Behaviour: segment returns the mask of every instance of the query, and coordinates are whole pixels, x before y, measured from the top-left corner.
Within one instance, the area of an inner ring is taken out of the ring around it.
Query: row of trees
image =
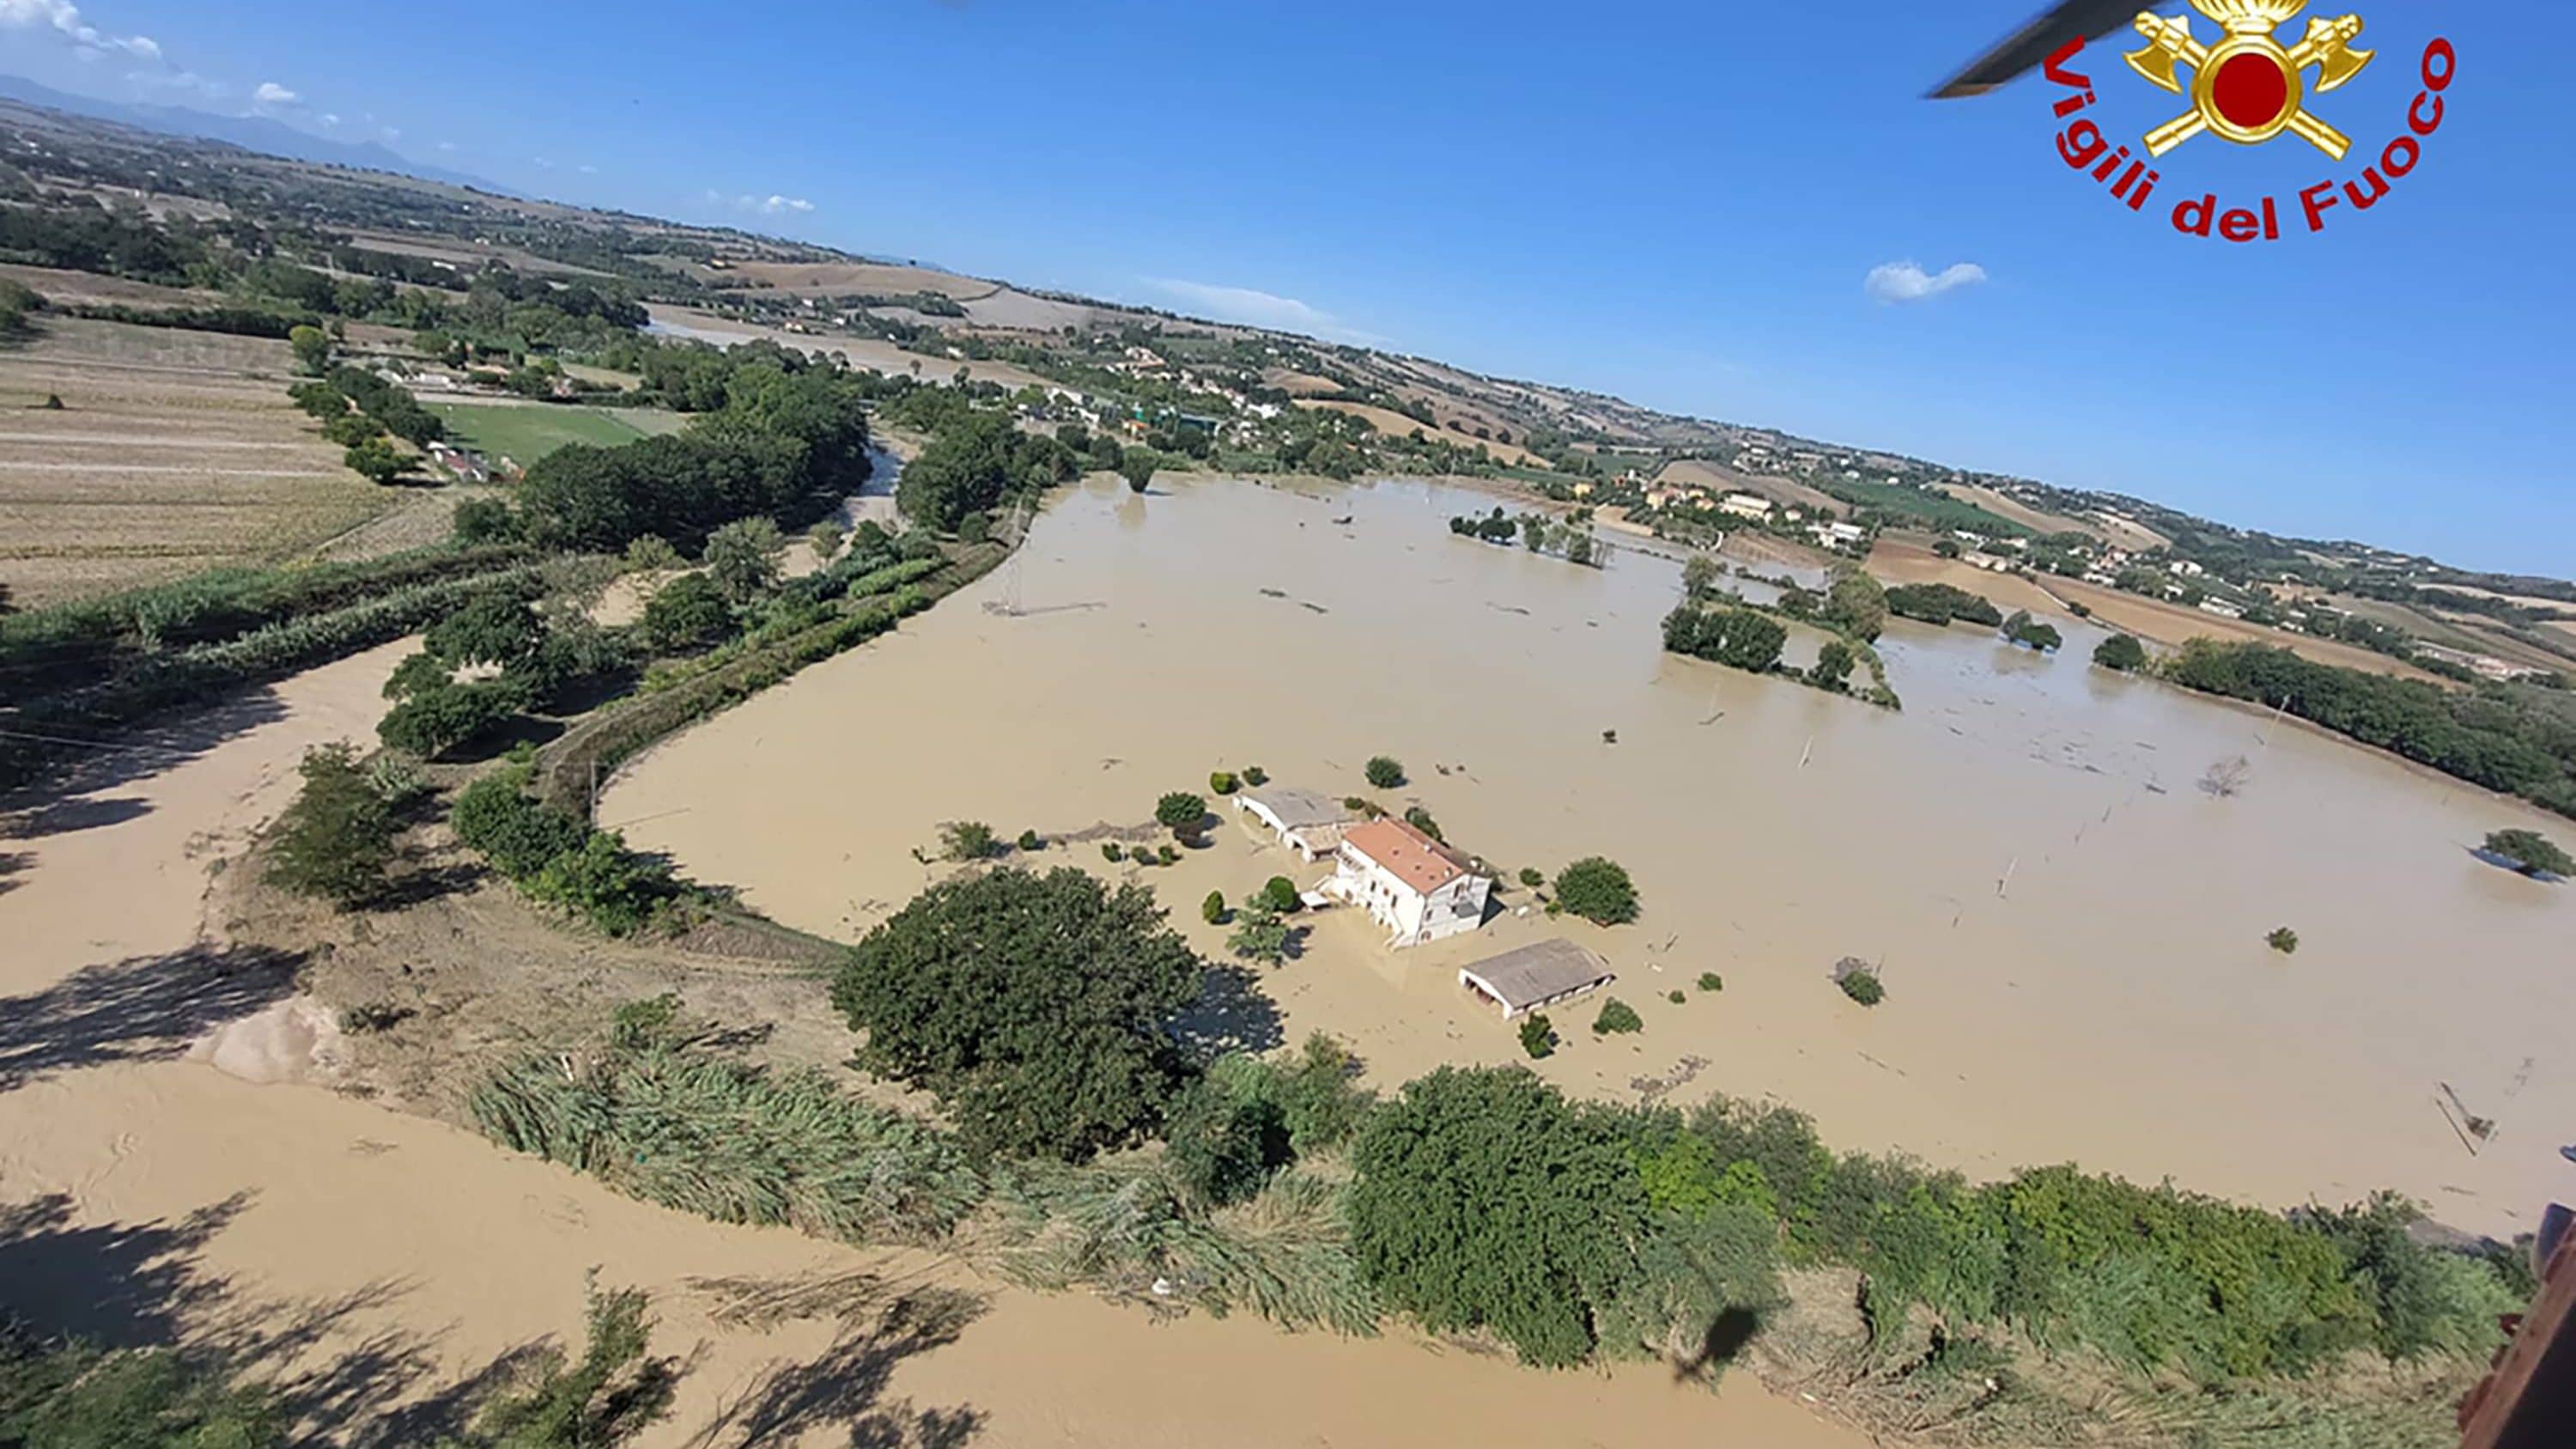
[[[2000,629],[2004,622],[2004,615],[1991,601],[1979,595],[1942,582],[1895,586],[1884,591],[1888,612],[1940,627],[1959,619]]]
[[[1058,439],[1022,433],[1006,414],[969,410],[941,427],[929,445],[904,468],[897,485],[898,506],[914,523],[945,533],[956,531],[970,515],[985,514],[1013,496],[1030,496],[1080,475],[1084,461]],[[1142,475],[1150,479],[1151,460]]]

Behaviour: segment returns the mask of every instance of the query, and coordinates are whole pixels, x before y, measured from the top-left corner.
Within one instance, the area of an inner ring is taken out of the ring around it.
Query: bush
[[[452,517],[452,536],[458,543],[468,545],[517,542],[522,536],[521,518],[504,499],[468,499],[457,504]]]
[[[1518,879],[1521,885],[1527,888],[1536,889],[1545,883],[1544,873],[1534,867],[1522,867],[1518,873]]]
[[[460,792],[450,812],[450,824],[461,842],[486,858],[498,871],[515,881],[531,878],[556,857],[579,847],[587,828],[582,822],[526,795],[521,770],[505,769],[476,780]]]
[[[2144,667],[2148,657],[2142,644],[2134,637],[2123,633],[2113,635],[2098,645],[2092,656],[2092,662],[2098,666],[2120,672],[2130,672]]]
[[[1207,1202],[1220,1205],[1245,1200],[1258,1193],[1274,1171],[1292,1158],[1285,1115],[1277,1101],[1238,1091],[1232,1083],[1212,1075],[1199,1080],[1180,1096],[1166,1131],[1167,1150],[1185,1182]]]
[[[1113,863],[1121,862],[1124,857],[1124,853],[1119,843],[1112,841],[1103,843],[1101,848],[1104,859]]]
[[[1556,879],[1555,898],[1566,909],[1602,925],[1623,924],[1637,919],[1638,900],[1634,885],[1624,868],[1605,858],[1595,856],[1575,861],[1562,869]]]
[[[1603,1004],[1590,1028],[1595,1035],[1616,1034],[1632,1034],[1642,1030],[1643,1021],[1632,1008],[1616,998],[1610,998]]]
[[[1261,903],[1271,910],[1283,915],[1295,913],[1301,906],[1299,891],[1292,880],[1285,876],[1274,876],[1265,883],[1259,898]]]
[[[1392,757],[1381,755],[1369,759],[1364,768],[1364,777],[1371,786],[1380,789],[1393,789],[1402,787],[1406,782],[1405,770],[1401,763]]]
[[[1834,978],[1838,986],[1849,999],[1865,1007],[1874,1007],[1884,999],[1884,989],[1879,977],[1865,965],[1848,960],[1837,968]]]
[[[1179,852],[1173,845],[1166,843],[1157,847],[1157,860],[1161,865],[1168,866],[1175,864],[1179,858]]]
[[[2547,838],[2534,831],[2516,828],[2492,832],[2485,837],[2482,848],[2487,854],[2503,859],[2525,874],[2534,875],[2576,876],[2576,861]]]
[[[1518,1029],[1519,1041],[1526,1055],[1532,1059],[1543,1059],[1553,1054],[1555,1048],[1553,1028],[1549,1018],[1542,1013],[1534,1013],[1523,1018]]]
[[[2295,953],[2298,948],[2299,940],[2297,932],[2285,926],[2276,928],[2267,934],[2265,938],[2266,944],[2276,952],[2286,955]]]
[[[467,684],[441,684],[428,688],[395,705],[378,724],[378,733],[384,743],[428,760],[489,732],[519,713],[525,698],[517,685],[506,681]]]
[[[1701,992],[1716,993],[1723,991],[1723,982],[1721,976],[1714,972],[1702,972],[1698,978],[1697,987]]]
[[[676,577],[655,591],[641,615],[644,637],[658,650],[679,651],[706,645],[729,634],[734,626],[733,611],[716,585],[703,574],[691,573]]]
[[[958,821],[944,824],[940,829],[944,855],[951,861],[968,862],[991,858],[1002,852],[1001,842],[989,825],[979,821]]]
[[[1380,818],[1386,814],[1384,808],[1366,797],[1351,796],[1343,798],[1342,803],[1344,808],[1368,819]]]
[[[2011,643],[2043,652],[2052,652],[2062,646],[2062,636],[2053,626],[2037,621],[2026,611],[2016,611],[2002,626],[2001,637]]]
[[[344,466],[379,485],[388,483],[403,473],[407,464],[406,457],[382,438],[369,438],[347,447],[343,455]]]
[[[1209,780],[1211,791],[1218,796],[1228,796],[1236,792],[1239,782],[1235,773],[1224,771],[1216,771],[1210,775]]]
[[[286,889],[326,900],[344,911],[373,899],[384,890],[396,825],[386,800],[370,783],[346,743],[309,749],[299,767],[304,783],[297,798],[281,817],[268,878]]]
[[[1405,811],[1402,819],[1424,835],[1437,842],[1445,842],[1445,837],[1433,816],[1424,808],[1418,805],[1411,805]]]
[[[533,652],[545,636],[544,628],[529,605],[514,593],[494,592],[478,596],[427,630],[422,645],[435,660],[454,666],[481,664],[511,665]]]
[[[1023,853],[1036,853],[1044,849],[1044,841],[1035,829],[1024,829],[1016,840],[1016,848]]]
[[[677,895],[676,887],[664,867],[626,851],[622,837],[611,831],[590,831],[578,848],[558,854],[522,885],[532,899],[568,908],[608,936],[623,937],[637,933],[653,922],[657,908]]]
[[[1248,903],[1238,918],[1236,929],[1228,940],[1228,949],[1237,956],[1262,964],[1276,966],[1284,961],[1291,930],[1278,912],[1270,907],[1264,899],[1256,897]]]
[[[754,517],[727,522],[710,532],[703,551],[706,575],[725,599],[739,607],[777,587],[783,538],[776,524],[767,517]]]
[[[1177,791],[1167,793],[1160,797],[1155,812],[1155,819],[1178,835],[1185,837],[1196,834],[1203,826],[1208,809],[1202,797],[1193,793]]]
[[[630,540],[624,552],[624,566],[631,572],[657,572],[680,568],[685,562],[672,545],[658,535],[646,534]]]
[[[1257,788],[1267,783],[1269,777],[1264,769],[1256,764],[1242,769],[1242,780],[1249,785]]]
[[[1212,890],[1205,898],[1202,905],[1202,915],[1204,920],[1211,925],[1223,924],[1229,917],[1229,907],[1223,892],[1219,890]]]
[[[1167,1028],[1172,1016],[1198,996],[1207,966],[1165,923],[1150,891],[1131,885],[1111,889],[1080,871],[1059,868],[1042,876],[1010,868],[936,884],[871,932],[849,953],[834,982],[833,1002],[867,1039],[857,1055],[863,1068],[936,1093],[974,1146],[1011,1155],[1044,1155],[1071,1161],[1132,1141],[1162,1115],[1187,1072]]]
[[[1673,989],[1667,993],[1667,999],[1671,1004],[1680,1005],[1685,1004],[1687,1000],[1686,993],[1680,989]]]

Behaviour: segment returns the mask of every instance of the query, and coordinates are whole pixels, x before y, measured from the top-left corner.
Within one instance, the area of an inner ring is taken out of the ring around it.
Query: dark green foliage
[[[1723,991],[1723,981],[1721,976],[1714,972],[1702,972],[1698,978],[1696,987],[1703,992],[1715,993]]]
[[[739,606],[773,590],[778,581],[783,538],[775,522],[763,516],[735,520],[718,526],[709,534],[703,553],[706,576],[727,601]]]
[[[1044,849],[1044,841],[1037,831],[1032,828],[1023,830],[1016,841],[1016,848],[1023,853],[1035,853]]]
[[[1402,819],[1433,841],[1445,841],[1445,837],[1433,816],[1423,806],[1411,805],[1406,808]]]
[[[1281,915],[1293,914],[1301,908],[1299,892],[1293,881],[1285,876],[1275,876],[1266,881],[1260,896],[1261,904]]]
[[[1234,794],[1239,786],[1238,777],[1233,772],[1223,771],[1211,772],[1209,779],[1211,792],[1219,796],[1228,796]]]
[[[992,858],[1002,853],[1002,843],[990,826],[981,821],[960,821],[945,823],[941,828],[943,853],[950,861],[969,862]]]
[[[2381,1192],[2364,1203],[2337,1210],[2310,1209],[2304,1221],[2331,1242],[2343,1259],[2347,1279],[2366,1297],[2375,1315],[2374,1348],[2391,1358],[2410,1358],[2429,1353],[2483,1354],[2491,1342],[2494,1317],[2523,1309],[2531,1296],[2499,1280],[2491,1264],[2479,1258],[2439,1252],[2415,1240],[2408,1230],[2425,1219],[2422,1208],[2392,1193]]]
[[[1116,469],[1125,480],[1133,493],[1142,494],[1148,491],[1152,478],[1165,462],[1161,455],[1149,449],[1135,448],[1127,450],[1121,458]]]
[[[643,632],[656,648],[668,651],[680,651],[711,643],[730,633],[734,624],[733,612],[719,588],[703,574],[691,573],[674,578],[656,591],[646,605],[641,617]]]
[[[1267,783],[1269,778],[1265,770],[1257,765],[1245,766],[1241,773],[1244,783],[1257,788]]]
[[[1202,902],[1202,918],[1210,925],[1222,924],[1229,918],[1230,912],[1224,893],[1220,890],[1212,890]]]
[[[676,1361],[650,1357],[646,1296],[640,1289],[601,1291],[593,1281],[589,1288],[585,1350],[579,1362],[569,1362],[559,1348],[543,1350],[517,1384],[486,1403],[461,1449],[614,1449],[669,1413],[679,1375]]]
[[[287,1416],[263,1388],[236,1384],[220,1364],[197,1362],[167,1348],[110,1350],[82,1342],[42,1343],[14,1325],[0,1320],[0,1444],[13,1449],[281,1449],[289,1443]]]
[[[1534,1013],[1523,1018],[1518,1028],[1518,1039],[1526,1055],[1532,1059],[1543,1059],[1552,1055],[1555,1049],[1555,1037],[1550,1019],[1542,1013]]]
[[[1890,609],[1885,590],[1878,581],[1856,565],[1845,563],[1835,565],[1819,617],[1821,622],[1864,643],[1877,639]]]
[[[2481,847],[2487,854],[2503,859],[2525,874],[2545,874],[2563,877],[2576,876],[2576,860],[2547,838],[2534,831],[2517,828],[2488,833]]]
[[[1236,956],[1262,964],[1275,966],[1284,961],[1292,930],[1264,898],[1255,897],[1238,915],[1235,929],[1228,941],[1228,949]]]
[[[453,536],[458,543],[467,545],[516,542],[524,535],[521,517],[506,500],[498,499],[470,499],[458,503],[453,513]]]
[[[558,854],[522,885],[532,899],[564,907],[606,934],[619,937],[635,934],[654,922],[657,910],[679,893],[666,868],[627,851],[621,836],[611,831],[591,831],[578,848]]]
[[[1208,811],[1204,798],[1194,793],[1177,791],[1164,794],[1158,801],[1155,812],[1157,822],[1184,836],[1196,834],[1203,826]]]
[[[1217,1205],[1241,1201],[1257,1193],[1275,1170],[1292,1159],[1284,1111],[1275,1100],[1239,1090],[1231,1080],[1211,1073],[1183,1092],[1174,1106],[1166,1133],[1167,1147],[1184,1180],[1206,1200]]]
[[[433,658],[452,666],[479,664],[510,665],[531,654],[545,634],[541,624],[529,606],[515,594],[495,593],[476,597],[428,630],[422,643]]]
[[[385,799],[372,787],[346,744],[333,744],[310,749],[301,763],[302,790],[280,819],[268,878],[291,891],[324,899],[345,910],[365,903],[383,891],[396,825]]]
[[[969,412],[949,417],[936,426],[934,440],[903,468],[897,487],[898,506],[914,522],[942,532],[954,531],[968,516],[985,513],[1013,496],[1030,493],[1077,476],[1078,464],[1072,452],[1055,440],[1020,433],[1005,414]]]
[[[1124,851],[1116,841],[1102,843],[1102,852],[1104,859],[1110,862],[1115,863],[1124,859]]]
[[[1817,660],[1808,672],[1809,679],[1820,686],[1835,690],[1844,690],[1855,663],[1855,656],[1848,645],[1838,639],[1828,641],[1820,648]]]
[[[1517,878],[1522,887],[1534,889],[1546,883],[1544,873],[1534,867],[1522,867],[1517,874]]]
[[[1149,891],[1130,885],[1113,891],[1078,870],[1058,869],[1041,876],[1010,869],[935,885],[873,931],[849,954],[834,983],[833,1002],[867,1038],[857,1057],[868,1070],[934,1091],[955,1115],[970,1142],[992,1151],[1076,1160],[1132,1140],[1159,1118],[1185,1074],[1166,1024],[1199,993],[1205,964],[1165,925]]]
[[[2281,708],[2296,716],[2489,789],[2515,794],[2562,814],[2576,815],[2576,725],[2507,691],[2448,691],[2430,684],[2313,663],[2283,649],[2193,639],[2163,667],[2164,677],[2186,687]]]
[[[2051,625],[2037,621],[2026,611],[2016,611],[2001,626],[2001,636],[2008,642],[2043,652],[2052,652],[2061,646],[2063,641],[2059,631]]]
[[[515,716],[525,704],[524,694],[513,682],[497,681],[467,684],[441,684],[427,688],[394,706],[378,724],[379,737],[387,744],[429,760],[481,736]]]
[[[1386,814],[1384,808],[1372,800],[1357,796],[1343,797],[1342,804],[1344,808],[1369,819],[1380,818]]]
[[[381,691],[385,698],[396,700],[406,699],[430,690],[444,687],[454,682],[454,668],[424,650],[406,656],[389,675]]]
[[[1616,998],[1610,998],[1603,1004],[1591,1026],[1594,1035],[1633,1034],[1642,1031],[1643,1022],[1634,1009]]]
[[[344,465],[374,483],[385,484],[400,476],[407,466],[407,459],[382,439],[371,437],[347,446],[343,456]]]
[[[1605,858],[1596,856],[1579,859],[1560,870],[1555,882],[1555,898],[1564,908],[1602,925],[1622,924],[1635,920],[1640,906],[1633,882],[1623,867]]]
[[[2297,932],[2285,926],[2276,928],[2266,935],[2265,942],[2273,950],[2283,955],[2294,954],[2298,948],[2299,940]]]
[[[1942,582],[1898,586],[1885,590],[1885,601],[1888,611],[1902,617],[1936,625],[1946,625],[1956,620],[2000,628],[2005,618],[2000,610],[1983,596]]]
[[[2092,656],[2093,664],[2119,672],[2131,672],[2144,667],[2149,659],[2141,642],[2133,636],[2123,633],[2110,636],[2098,645]]]
[[[1667,999],[1672,1004],[1678,1005],[1685,1004],[1687,1000],[1687,994],[1682,990],[1677,988],[1667,992]]]
[[[1725,607],[1702,609],[1686,602],[1666,617],[1663,627],[1665,649],[1757,673],[1767,673],[1777,668],[1788,633],[1783,623],[1753,609]]]
[[[1160,864],[1167,866],[1174,864],[1179,860],[1178,850],[1168,842],[1157,847],[1157,859]]]
[[[1406,782],[1405,770],[1400,762],[1389,756],[1380,755],[1371,758],[1364,767],[1364,777],[1373,788],[1390,789],[1401,788]]]
[[[1835,978],[1837,985],[1848,998],[1864,1007],[1873,1007],[1884,1000],[1884,987],[1876,973],[1865,967],[1852,967],[1837,971]]]

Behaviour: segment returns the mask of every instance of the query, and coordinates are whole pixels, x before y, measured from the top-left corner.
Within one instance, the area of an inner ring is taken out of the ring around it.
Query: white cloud
[[[443,141],[437,142],[435,149],[443,153],[451,153],[457,150],[457,145],[452,141]]]
[[[120,37],[105,34],[85,21],[78,7],[69,0],[0,0],[0,26],[15,28],[50,28],[76,47],[87,58],[94,58],[100,52],[114,50],[155,62],[162,60],[161,47],[149,37],[140,35]]]
[[[1265,328],[1354,341],[1377,340],[1348,326],[1336,317],[1301,300],[1255,289],[1165,278],[1145,278],[1147,284],[1211,319]]]
[[[1964,262],[1953,264],[1936,274],[1928,273],[1917,263],[1909,260],[1876,266],[1868,273],[1864,286],[1868,295],[1882,303],[1903,303],[1921,301],[1955,288],[1982,283],[1987,280],[1987,273],[1977,264]]]
[[[301,99],[298,93],[274,81],[264,81],[257,86],[251,95],[254,105],[264,107],[293,105]]]
[[[815,204],[808,199],[775,194],[764,197],[750,194],[729,195],[710,188],[704,194],[704,200],[709,206],[728,207],[737,211],[767,216],[809,213],[816,209]]]
[[[342,118],[335,113],[324,113],[317,118],[320,124],[327,128],[336,128],[341,125]]]

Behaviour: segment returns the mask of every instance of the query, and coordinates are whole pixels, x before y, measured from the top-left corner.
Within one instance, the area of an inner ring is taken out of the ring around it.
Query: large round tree
[[[997,1153],[1079,1159],[1135,1138],[1157,1123],[1188,1070],[1166,1027],[1176,1012],[1198,997],[1206,964],[1166,924],[1149,891],[1130,885],[1114,891],[1079,871],[1061,868],[1041,876],[1010,869],[936,885],[867,935],[839,969],[833,1002],[868,1039],[857,1055],[863,1068],[937,1093],[972,1142]]]

